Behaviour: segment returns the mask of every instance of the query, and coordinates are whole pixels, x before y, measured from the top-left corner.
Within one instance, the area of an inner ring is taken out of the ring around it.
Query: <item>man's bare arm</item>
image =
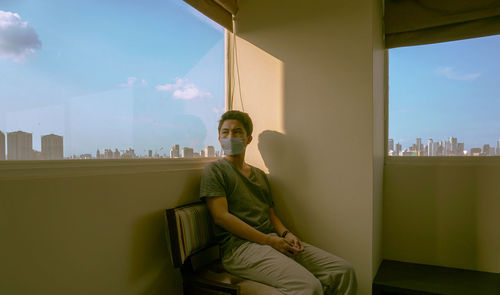
[[[288,231],[276,214],[274,208],[270,208],[269,210],[269,214],[270,220],[276,231],[279,236],[280,236],[286,231]]]
[[[273,225],[278,235],[282,236],[286,231],[286,236],[283,238],[286,240],[292,245],[295,247],[295,254],[297,254],[303,251],[304,249],[302,244],[300,241],[300,239],[290,232],[288,230],[283,224],[279,218],[276,214],[274,208],[270,208],[269,211],[269,215],[271,222]]]
[[[279,237],[266,235],[246,223],[228,211],[227,199],[224,197],[211,197],[206,199],[206,203],[215,223],[230,232],[240,237],[250,241],[264,245],[269,245],[281,252],[289,256],[291,256],[295,254],[293,245],[285,239]]]

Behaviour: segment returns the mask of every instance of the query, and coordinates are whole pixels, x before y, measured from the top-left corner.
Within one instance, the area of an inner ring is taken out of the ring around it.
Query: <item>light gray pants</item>
[[[356,294],[357,283],[354,270],[350,264],[344,260],[327,252],[303,242],[304,251],[295,258],[291,258],[281,253],[270,246],[250,242],[246,242],[229,254],[222,258],[222,264],[227,271],[241,277],[260,282],[275,287],[282,293],[286,295]]]

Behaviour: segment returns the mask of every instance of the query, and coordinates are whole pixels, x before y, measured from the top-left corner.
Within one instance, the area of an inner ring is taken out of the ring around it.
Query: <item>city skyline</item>
[[[74,154],[65,157],[63,151],[64,149],[63,136],[51,134],[41,136],[41,150],[35,150],[33,147],[33,138],[32,133],[21,131],[7,132],[7,137],[0,129],[0,160],[52,160],[75,159],[113,159],[124,158],[128,159],[137,158],[187,158],[210,157],[220,157],[222,153],[220,150],[216,150],[214,146],[209,145],[198,152],[191,147],[186,146],[181,149],[179,144],[172,145],[169,154],[165,153],[161,154],[160,151],[150,149],[144,154],[136,153],[133,148],[123,149],[102,148],[97,148],[95,154],[89,152],[78,155]]]
[[[412,145],[404,147],[398,142],[391,138],[388,139],[387,152],[388,156],[500,156],[500,136],[494,145],[490,145],[489,143],[485,143],[481,146],[471,147],[468,151],[465,147],[465,142],[459,142],[458,138],[452,136],[445,140],[435,140],[431,138],[427,139],[426,144],[421,137],[417,137]]]

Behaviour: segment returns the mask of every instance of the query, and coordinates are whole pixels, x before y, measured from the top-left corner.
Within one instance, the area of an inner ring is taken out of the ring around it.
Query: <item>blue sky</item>
[[[72,1],[6,0],[0,7],[0,131],[7,132],[21,130],[33,133],[33,148],[40,151],[40,136],[51,133],[64,136],[65,155],[88,153],[94,154],[98,148],[135,149],[137,154],[146,154],[148,149],[168,154],[171,145],[189,146],[199,150],[208,145],[217,146],[217,119],[224,110],[224,30],[180,0],[148,0]]]
[[[500,59],[498,55],[500,51],[500,35],[487,37],[420,46],[398,48],[389,50],[389,137],[402,144],[404,149],[414,143],[419,136],[425,144],[430,137],[434,140],[448,140],[450,136],[457,137],[459,142],[464,142],[467,150],[473,147],[482,147],[485,143],[495,146],[500,137]]]

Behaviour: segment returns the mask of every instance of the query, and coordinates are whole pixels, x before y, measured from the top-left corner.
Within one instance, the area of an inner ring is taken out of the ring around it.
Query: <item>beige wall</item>
[[[271,1],[242,0],[237,18],[237,43],[243,105],[255,120],[254,143],[248,151],[248,161],[269,171],[278,211],[289,227],[305,240],[345,258],[353,264],[357,272],[361,294],[370,294],[372,278],[380,260],[383,129],[383,86],[384,58],[381,36],[381,11],[378,1]],[[241,109],[238,95],[234,100],[236,109]]]
[[[383,258],[388,259],[493,272],[500,272],[500,191],[500,160],[491,158],[482,160],[478,159],[450,159],[446,160],[420,159],[416,161],[400,159],[386,162],[384,181]]]
[[[8,294],[181,294],[181,280],[179,271],[172,267],[165,243],[163,209],[196,200],[199,187],[200,168],[148,173],[143,171],[138,173],[91,176],[38,176],[0,179],[0,230],[1,234],[0,251],[0,294]]]

